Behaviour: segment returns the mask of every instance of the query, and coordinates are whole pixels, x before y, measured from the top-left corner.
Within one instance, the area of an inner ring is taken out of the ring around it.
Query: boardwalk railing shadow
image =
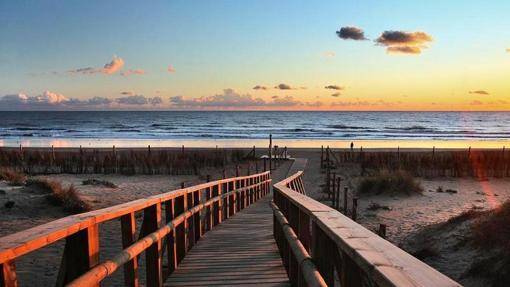
[[[65,246],[57,279],[56,286],[99,286],[102,280],[109,276],[123,266],[124,274],[124,282],[126,286],[139,286],[139,256],[145,252],[146,286],[162,286],[163,282],[177,267],[191,247],[208,231],[236,213],[267,195],[270,191],[271,178],[269,171],[253,175],[223,179],[173,191],[103,209],[67,217],[14,234],[0,238],[0,287],[18,286],[15,262],[20,257],[58,241],[65,240]],[[99,261],[99,224],[120,219],[123,250],[114,257],[102,262]],[[138,237],[136,235],[136,214],[144,214]],[[168,266],[163,268],[163,256],[167,256]]]
[[[282,181],[275,184],[273,189],[274,197],[272,205],[274,213],[274,236],[292,286],[420,286],[425,287],[460,286],[458,283],[424,263],[335,210],[306,196],[302,183],[303,172],[300,171]]]

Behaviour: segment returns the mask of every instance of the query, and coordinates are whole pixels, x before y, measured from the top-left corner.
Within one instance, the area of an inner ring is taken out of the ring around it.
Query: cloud
[[[396,104],[392,102],[388,102],[381,99],[373,102],[358,99],[354,101],[344,101],[334,102],[330,105],[333,107],[337,106],[342,107],[385,107],[389,106],[394,105]]]
[[[130,96],[115,98],[115,102],[122,105],[149,105],[147,104],[154,105],[159,105],[163,103],[163,101],[161,97],[153,97],[153,98],[142,96],[144,95],[128,95]]]
[[[326,89],[338,90],[342,90],[345,88],[337,85],[329,85],[324,87]]]
[[[99,72],[100,71],[91,67],[87,67],[85,68],[81,68],[73,70],[68,71],[69,73],[74,74],[82,74],[86,75],[91,74],[95,74]]]
[[[92,109],[115,108],[122,108],[122,106],[154,106],[163,104],[163,99],[160,97],[146,97],[142,95],[134,95],[112,99],[104,97],[95,97],[83,100],[74,98],[69,98],[54,92],[46,91],[38,96],[29,96],[22,93],[10,95],[6,95],[0,98],[0,110],[69,110]],[[132,92],[125,92],[128,94]]]
[[[323,56],[321,57],[328,58],[332,58],[336,56],[336,53],[332,51],[326,51],[321,54]]]
[[[510,48],[508,48],[507,47],[506,52],[510,53]]]
[[[302,105],[302,103],[291,96],[279,97],[281,96],[272,96],[270,101],[267,101],[261,98],[253,97],[252,95],[248,94],[243,95],[238,93],[232,89],[225,89],[222,94],[189,99],[179,96],[170,97],[171,106],[182,108],[200,108],[209,109],[213,108],[234,109],[244,109],[266,107],[290,107]]]
[[[268,90],[269,88],[265,86],[257,85],[256,86],[252,88],[255,90]]]
[[[121,95],[125,95],[130,96],[136,95],[137,94],[133,91],[124,91],[120,92]]]
[[[266,105],[268,106],[287,107],[300,105],[303,104],[299,101],[294,99],[294,97],[290,96],[281,97],[277,96],[273,96],[272,98],[272,102],[267,102]]]
[[[168,65],[167,70],[169,73],[175,73],[176,71],[174,67],[172,65]]]
[[[113,100],[110,99],[105,97],[94,97],[92,98],[87,100],[86,103],[89,105],[95,106],[102,105],[109,105],[113,103]]]
[[[115,73],[121,69],[124,65],[124,61],[121,57],[114,56],[111,62],[107,63],[103,66],[103,68],[98,69],[91,67],[81,68],[73,70],[68,71],[68,73],[75,74],[91,75],[100,73],[110,75]]]
[[[421,51],[421,47],[411,46],[391,46],[387,48],[387,52],[390,53],[394,53],[413,54],[420,54],[422,50]]]
[[[383,46],[387,47],[387,52],[390,53],[416,54],[420,54],[424,48],[428,47],[425,45],[433,41],[433,38],[425,32],[417,32],[395,31],[385,31],[374,41]]]
[[[486,95],[490,95],[490,93],[484,90],[475,90],[473,91],[469,91],[469,94]]]
[[[334,97],[337,97],[341,96],[341,93],[335,93],[330,96]]]
[[[105,64],[102,71],[104,73],[109,75],[114,73],[120,70],[124,65],[124,61],[122,58],[115,56],[114,57],[110,63]]]
[[[478,100],[474,100],[469,104],[472,105],[483,105],[483,102],[482,102]]]
[[[364,34],[363,30],[357,27],[351,26],[345,26],[347,27],[343,27],[338,31],[336,31],[337,36],[342,39],[345,40],[367,40],[367,39]]]
[[[291,90],[295,89],[291,87],[291,86],[287,84],[282,83],[274,87],[275,89],[286,90]]]
[[[130,69],[126,71],[123,71],[119,74],[123,76],[136,75],[141,75],[145,74],[145,71],[142,69]]]

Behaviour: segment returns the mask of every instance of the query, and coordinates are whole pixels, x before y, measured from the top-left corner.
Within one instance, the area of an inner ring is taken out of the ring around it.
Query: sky
[[[480,1],[461,0],[437,1],[268,1],[264,0],[250,1],[237,0],[225,1],[151,1],[149,6],[137,1],[48,1],[0,0],[0,110],[425,110],[510,110],[510,0]]]

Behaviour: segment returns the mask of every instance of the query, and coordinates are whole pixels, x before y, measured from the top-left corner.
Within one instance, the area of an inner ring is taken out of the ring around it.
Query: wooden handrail
[[[138,287],[137,258],[145,250],[146,258],[147,286],[161,286],[164,277],[169,275],[196,241],[208,230],[269,193],[271,181],[269,171],[258,174],[218,180],[149,197],[103,209],[66,217],[52,222],[0,238],[0,286],[16,286],[17,282],[14,262],[17,258],[62,239],[67,240],[58,277],[57,287],[73,282],[73,286],[99,286],[100,281],[124,265],[125,285]],[[111,260],[99,264],[99,223],[121,218],[123,250]],[[136,228],[135,213],[141,211],[144,215],[139,241],[135,237]],[[161,261],[165,250],[168,254],[169,269],[163,272]],[[163,212],[166,220],[161,220]]]
[[[283,235],[282,221],[277,219],[277,213],[281,212],[311,257],[313,262],[321,276],[328,286],[334,286],[337,278],[342,286],[362,286],[362,282],[371,282],[376,286],[409,286],[432,287],[461,286],[456,282],[355,222],[333,209],[304,195],[302,190],[294,190],[289,186],[303,186],[298,183],[301,179],[303,172],[301,171],[274,185],[275,225],[274,230],[276,240],[291,282],[296,286],[302,286],[321,285],[317,282],[312,284],[303,278],[303,268],[296,268],[296,255],[289,256],[289,243]]]

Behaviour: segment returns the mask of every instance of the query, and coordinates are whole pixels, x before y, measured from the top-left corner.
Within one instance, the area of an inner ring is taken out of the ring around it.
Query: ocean
[[[43,146],[53,141],[85,142],[90,141],[115,142],[144,141],[186,141],[219,142],[223,140],[250,143],[245,141],[267,139],[270,133],[276,139],[306,141],[328,140],[355,141],[361,140],[444,141],[454,140],[505,141],[510,139],[510,113],[504,112],[293,112],[259,111],[255,112],[219,111],[141,111],[49,112],[9,112],[1,111],[0,116],[0,145],[7,146],[22,143],[39,143]]]

